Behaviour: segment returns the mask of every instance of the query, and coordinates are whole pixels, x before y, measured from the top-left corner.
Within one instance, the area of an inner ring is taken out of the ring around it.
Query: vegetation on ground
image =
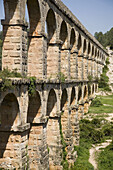
[[[112,143],[108,146],[102,151],[101,152],[98,157],[98,170],[106,170],[104,169],[109,170],[113,170],[113,140]]]
[[[99,88],[101,88],[101,90],[106,91],[111,91],[111,90],[108,83],[109,81],[109,77],[105,74],[108,72],[109,68],[108,67],[109,63],[109,59],[107,57],[106,62],[106,64],[104,66],[103,71],[98,82]]]
[[[104,108],[102,110],[102,107],[106,107],[108,107],[103,105],[109,103],[110,107],[106,109],[107,112],[112,111],[111,114],[113,111],[113,94],[108,96],[97,96],[90,106],[90,114],[88,112],[88,115],[91,115],[93,116],[89,118],[86,114],[86,118],[81,120],[80,123],[80,144],[79,146],[75,146],[75,149],[78,153],[78,157],[73,168],[71,169],[76,170],[93,170],[94,168],[89,162],[89,150],[92,146],[92,144],[98,144],[104,142],[108,139],[112,139],[113,135],[113,123],[106,120],[105,117],[107,115],[104,115],[105,111]],[[105,169],[109,170],[113,169],[113,165],[112,161],[113,155],[113,142],[112,144],[108,146],[105,150],[100,153],[98,159],[98,164],[99,170],[104,170],[104,167],[106,167]],[[92,114],[91,112],[94,111],[96,112],[96,114]],[[98,113],[98,109],[100,113],[101,111],[101,114]],[[109,108],[112,107],[112,110]],[[98,118],[97,116],[98,114]],[[110,164],[109,162],[110,160]],[[100,108],[101,107],[101,110]],[[93,107],[93,110],[92,109]]]
[[[91,115],[96,114],[111,113],[113,112],[113,95],[110,95],[106,96],[98,96],[93,100],[88,112],[88,114],[91,113],[93,114]]]

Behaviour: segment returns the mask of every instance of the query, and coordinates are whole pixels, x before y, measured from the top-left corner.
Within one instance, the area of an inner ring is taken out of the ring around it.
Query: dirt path
[[[89,162],[94,166],[94,170],[97,170],[97,164],[95,156],[95,152],[96,153],[101,151],[98,149],[103,148],[104,149],[105,148],[113,141],[111,140],[107,140],[105,141],[107,142],[96,145],[92,145],[94,146],[90,149],[89,153],[90,151],[90,155]]]

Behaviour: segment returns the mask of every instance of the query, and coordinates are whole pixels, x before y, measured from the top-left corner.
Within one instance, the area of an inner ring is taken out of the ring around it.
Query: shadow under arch
[[[71,79],[75,79],[76,77],[76,56],[75,52],[76,42],[76,38],[75,31],[72,27],[70,39],[70,50],[71,48],[70,53],[70,73]]]
[[[82,42],[81,35],[79,33],[78,42],[78,55],[81,55],[82,46]]]
[[[71,96],[70,105],[75,105],[76,95],[74,86],[72,89]]]
[[[47,125],[47,143],[49,150],[49,165],[50,169],[55,168],[56,170],[55,166],[58,167],[59,165],[58,161],[59,162],[61,162],[62,158],[61,157],[61,151],[62,153],[61,147],[61,143],[60,130],[60,126],[59,117],[56,115],[57,111],[57,99],[56,94],[54,89],[51,89],[48,95],[47,106],[47,114],[48,118]]]
[[[86,85],[84,88],[84,100],[88,97],[88,93]]]
[[[82,89],[80,85],[78,88],[78,102],[81,100],[82,96]]]
[[[18,136],[18,139],[21,138],[21,134],[20,136],[15,133],[12,129],[13,128],[16,126],[20,125],[19,114],[19,105],[16,96],[12,93],[8,93],[4,98],[0,106],[0,116],[1,120],[0,131],[0,167],[2,167],[3,163],[6,164],[6,169],[9,167],[7,167],[10,163],[10,166],[15,166],[12,164],[15,164],[15,160],[19,158],[17,158],[18,156],[14,153],[16,152],[15,147],[17,136]],[[9,152],[9,156],[8,154]],[[8,160],[7,158],[8,156]]]
[[[47,107],[47,116],[48,116],[52,117],[50,116],[54,117],[56,115],[57,109],[57,99],[56,94],[54,90],[55,89],[51,89],[48,96]]]
[[[40,135],[44,136],[43,135],[43,124],[40,123],[41,116],[41,112],[42,106],[41,99],[40,95],[38,91],[36,91],[34,96],[30,96],[29,98],[28,113],[27,118],[27,122],[30,123],[30,128],[28,132],[28,147],[29,163],[29,167],[30,169],[34,168],[35,169],[39,169],[39,167],[41,163],[40,164],[40,159],[37,159],[42,156],[41,154],[43,153],[39,152],[39,146],[40,148],[42,147],[40,142],[41,138],[40,140]]]
[[[68,99],[67,90],[65,89],[63,89],[61,99],[61,119],[62,131],[64,139],[66,139],[68,124],[68,105],[67,107]]]
[[[59,48],[57,44],[56,43],[56,30],[57,32],[56,19],[55,12],[51,9],[49,9],[47,14],[45,24],[46,22],[47,30],[47,67],[46,65],[47,69],[47,78],[56,78],[56,77],[58,73],[58,66],[59,52]]]
[[[67,47],[67,39],[68,35],[67,26],[65,21],[62,21],[60,29],[60,33],[59,37],[62,42],[62,49]]]
[[[39,92],[36,92],[34,96],[30,96],[29,99],[28,112],[27,119],[28,121],[26,122],[31,123],[37,123],[37,118],[40,118],[41,114],[41,100]]]

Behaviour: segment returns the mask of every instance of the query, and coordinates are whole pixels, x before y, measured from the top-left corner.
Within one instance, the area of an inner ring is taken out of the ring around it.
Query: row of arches
[[[12,169],[14,165],[15,167],[14,159],[20,159],[20,158],[17,153],[19,152],[19,148],[17,149],[17,145],[22,143],[22,141],[21,137],[23,137],[26,142],[25,145],[25,149],[27,145],[29,147],[27,147],[29,158],[29,163],[31,168],[35,167],[39,168],[39,166],[43,166],[44,165],[40,165],[40,160],[43,153],[39,151],[39,148],[45,147],[46,143],[47,143],[46,149],[48,146],[49,150],[49,162],[50,166],[54,166],[55,162],[59,161],[57,160],[58,158],[60,163],[62,159],[61,153],[62,154],[61,144],[60,127],[60,120],[61,122],[62,127],[62,131],[65,141],[67,138],[67,132],[68,128],[72,126],[73,131],[72,129],[74,135],[74,124],[78,118],[77,115],[76,110],[71,112],[71,118],[69,115],[69,107],[73,108],[76,104],[76,92],[77,94],[75,87],[73,86],[70,92],[65,88],[62,89],[60,103],[58,101],[58,94],[57,94],[55,89],[52,88],[48,93],[46,108],[46,113],[47,121],[42,123],[41,124],[41,120],[43,117],[43,103],[42,105],[43,100],[41,99],[40,92],[37,91],[35,95],[33,97],[29,97],[29,102],[27,114],[27,122],[25,122],[30,124],[30,127],[26,133],[21,136],[21,134],[17,132],[19,131],[14,132],[15,127],[21,126],[21,118],[22,116],[20,112],[19,100],[16,97],[14,93],[8,93],[4,98],[1,103],[0,108],[0,160],[0,167],[2,167],[2,163],[7,164],[6,169],[11,163],[12,165]],[[79,102],[82,98],[82,93],[83,93],[83,97],[85,101],[88,96],[88,89],[87,85],[85,86],[84,87],[84,92],[82,92],[82,90],[81,86],[79,86],[78,91],[78,100]],[[96,89],[96,85],[93,85],[92,88],[93,89]],[[45,134],[45,143],[44,143],[43,139]],[[71,122],[69,126],[69,118],[72,123]],[[59,149],[59,155],[57,152]],[[58,157],[56,156],[54,157],[57,153]],[[39,161],[38,163],[37,161],[37,157]],[[93,90],[92,90],[92,94],[93,94]],[[60,111],[62,112],[58,112],[58,110]],[[43,142],[43,147],[42,145]],[[44,155],[43,158],[44,160]]]
[[[96,76],[101,73],[97,71],[99,67],[101,70],[106,59],[106,54],[104,50],[97,44],[95,40],[90,37],[86,36],[86,35],[81,29],[76,26],[76,23],[71,22],[68,16],[64,16],[62,12],[58,10],[56,6],[49,1],[46,2],[41,0],[33,0],[32,2],[29,0],[25,0],[21,3],[16,0],[13,6],[11,1],[4,0],[5,14],[5,21],[1,23],[3,24],[4,39],[3,48],[3,57],[2,62],[3,68],[8,67],[12,70],[15,68],[17,68],[19,72],[25,73],[32,76],[43,79],[44,78],[57,78],[59,73],[62,72],[66,78],[70,79],[78,79],[76,78],[82,79],[82,78],[86,79],[91,70],[95,74],[92,76]],[[14,51],[19,53],[18,45],[22,46],[22,53],[18,54],[22,58],[22,62],[18,61],[15,55],[13,60],[12,56]],[[25,15],[25,8],[28,14],[27,16],[29,23],[28,34],[26,34]],[[22,34],[22,41],[14,43],[21,33]],[[10,33],[11,37],[14,30],[13,39],[10,41],[7,40]],[[9,42],[12,48],[8,48],[7,46]],[[28,52],[27,49],[27,37],[28,39]],[[80,72],[80,77],[76,75]],[[23,18],[20,14],[23,13]],[[22,32],[19,34],[18,31]],[[8,54],[6,58],[6,53]],[[10,57],[10,62],[8,61]],[[10,53],[7,52],[10,51]]]

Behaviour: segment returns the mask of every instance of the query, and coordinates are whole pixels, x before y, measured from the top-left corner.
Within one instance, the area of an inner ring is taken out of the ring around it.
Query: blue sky
[[[109,30],[113,27],[113,0],[62,0],[63,2],[74,14],[86,28],[88,31],[94,35],[95,31],[96,32],[102,31],[104,33]],[[3,19],[4,17],[3,7],[2,4],[3,0],[0,0],[0,19]],[[0,26],[0,31],[2,28],[0,24]]]

